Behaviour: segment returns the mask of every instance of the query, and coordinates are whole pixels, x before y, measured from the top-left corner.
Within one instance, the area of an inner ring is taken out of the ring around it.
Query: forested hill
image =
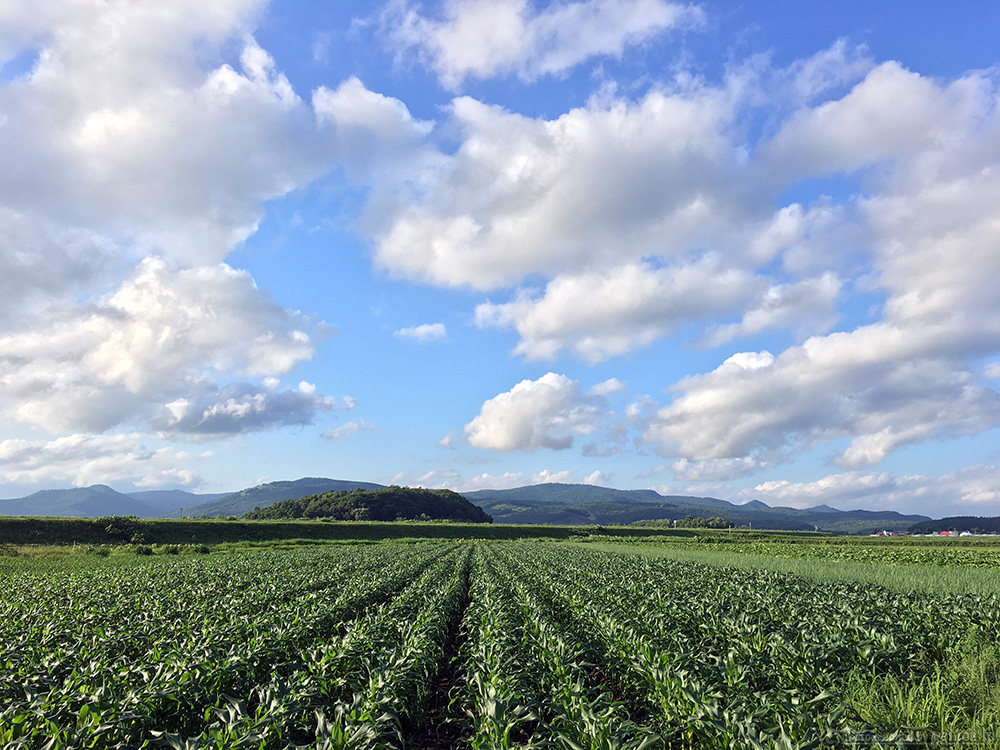
[[[384,485],[362,482],[311,477],[290,481],[275,481],[259,485],[222,496],[217,499],[197,505],[190,505],[168,515],[168,517],[193,517],[242,516],[255,508],[268,506],[279,501],[316,495],[324,493],[349,491],[357,489],[371,490],[384,488]]]
[[[359,489],[348,491],[332,492],[281,501],[246,513],[244,517],[251,520],[271,520],[327,518],[335,520],[388,521],[403,520],[449,520],[479,523],[492,523],[492,517],[457,493],[447,490],[432,490],[392,486],[387,488],[373,490]]]

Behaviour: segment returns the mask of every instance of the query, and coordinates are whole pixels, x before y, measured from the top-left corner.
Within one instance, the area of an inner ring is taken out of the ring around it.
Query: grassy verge
[[[875,673],[866,668],[854,669],[845,680],[842,691],[845,699],[871,727],[910,727],[915,729],[905,733],[915,742],[900,746],[1000,748],[1000,646],[975,629],[970,629],[965,638],[956,645],[948,661],[935,663],[929,671],[917,678]]]
[[[743,551],[724,545],[719,546],[690,543],[638,543],[622,544],[611,541],[587,541],[588,546],[611,551],[628,552],[721,566],[764,569],[795,575],[820,582],[846,581],[881,586],[894,591],[927,593],[931,594],[960,593],[1000,595],[1000,573],[997,569],[936,565],[889,565],[872,561],[860,562],[802,557],[777,557]]]

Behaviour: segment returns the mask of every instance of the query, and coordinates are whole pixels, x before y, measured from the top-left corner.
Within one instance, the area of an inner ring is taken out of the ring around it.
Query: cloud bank
[[[390,43],[401,51],[412,50],[436,72],[442,84],[449,89],[458,89],[466,78],[482,79],[512,74],[531,82],[541,76],[559,74],[595,56],[620,57],[626,47],[644,42],[668,30],[696,27],[704,22],[704,13],[697,6],[653,0],[581,0],[577,2],[557,2],[536,10],[528,0],[450,0],[444,4],[442,18],[429,18],[421,14],[417,6],[404,2],[391,3],[383,13],[383,21]]]

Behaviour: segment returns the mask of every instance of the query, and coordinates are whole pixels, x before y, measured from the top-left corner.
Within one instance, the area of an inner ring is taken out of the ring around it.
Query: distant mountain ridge
[[[208,502],[230,495],[230,492],[212,493],[200,493],[196,494],[181,490],[151,490],[126,493],[131,497],[157,509],[161,512],[168,512],[189,505]]]
[[[376,490],[383,489],[384,485],[374,483],[310,477],[289,481],[277,481],[259,485],[226,495],[217,499],[192,506],[186,506],[167,514],[167,517],[201,517],[236,516],[240,517],[256,508],[263,508],[280,501],[300,499],[307,496],[358,489]]]
[[[460,494],[492,516],[495,523],[582,525],[625,525],[639,521],[667,521],[695,517],[719,517],[736,525],[789,530],[818,530],[839,533],[870,533],[881,529],[902,531],[931,520],[928,516],[900,514],[894,511],[840,510],[823,505],[805,509],[769,506],[756,499],[740,506],[718,498],[662,495],[653,490],[621,490],[590,485],[550,483],[509,489],[481,490]],[[383,484],[312,477],[289,481],[271,482],[232,493],[194,494],[179,490],[161,490],[120,493],[105,485],[61,490],[44,490],[20,499],[0,500],[0,516],[53,516],[76,517],[115,515],[134,515],[140,517],[200,517],[237,516],[282,501],[333,492],[385,489]]]
[[[105,485],[58,490],[42,490],[22,498],[0,500],[0,515],[9,516],[41,515],[56,517],[78,517],[112,515],[133,515],[141,517],[151,517],[159,514],[158,509],[131,496],[116,491]]]
[[[840,510],[823,505],[805,509],[769,506],[756,499],[740,506],[718,498],[704,497],[661,495],[652,490],[620,490],[589,485],[543,484],[504,490],[481,490],[462,494],[490,514],[496,523],[597,524],[601,525],[626,524],[647,520],[656,521],[682,520],[688,517],[719,517],[738,526],[750,525],[764,529],[827,531],[835,533],[872,533],[879,530],[905,531],[914,524],[931,520],[923,515],[904,515],[894,511]]]

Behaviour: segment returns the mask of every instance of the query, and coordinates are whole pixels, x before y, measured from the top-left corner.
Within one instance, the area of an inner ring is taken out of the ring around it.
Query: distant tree
[[[432,490],[393,486],[374,490],[357,489],[349,491],[331,492],[278,502],[249,512],[244,517],[254,520],[304,519],[325,519],[362,521],[429,520],[450,520],[480,523],[492,523],[492,517],[460,495],[448,490]]]

